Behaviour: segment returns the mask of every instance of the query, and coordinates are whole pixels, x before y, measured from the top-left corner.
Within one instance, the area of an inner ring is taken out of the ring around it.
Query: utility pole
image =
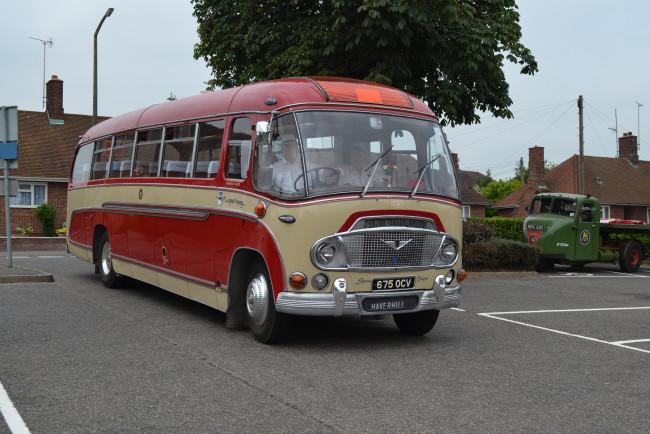
[[[584,148],[583,125],[583,96],[579,95],[578,103],[579,113],[579,194],[584,195]]]
[[[520,180],[523,185],[524,181],[524,170],[523,157],[520,157],[520,166],[519,164],[520,170]]]
[[[637,132],[637,152],[640,147],[640,107],[642,107],[644,105],[638,102],[634,102],[637,104],[637,117],[638,121]]]

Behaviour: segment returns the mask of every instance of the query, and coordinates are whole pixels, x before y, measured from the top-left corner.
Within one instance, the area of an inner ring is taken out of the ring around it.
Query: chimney
[[[619,138],[618,145],[618,158],[627,159],[631,163],[636,165],[639,164],[638,150],[637,141],[637,136],[634,136],[631,131],[628,133],[624,133],[623,136]]]
[[[46,111],[51,123],[60,123],[64,120],[63,97],[63,81],[59,79],[56,75],[52,75],[52,79],[46,83]],[[59,121],[61,122],[52,122],[55,120]]]
[[[529,163],[528,184],[538,184],[544,180],[544,147],[534,146],[536,147],[529,148]]]

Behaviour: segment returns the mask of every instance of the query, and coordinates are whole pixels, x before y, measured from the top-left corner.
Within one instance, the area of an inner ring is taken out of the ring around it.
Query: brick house
[[[53,75],[46,85],[46,110],[42,112],[18,110],[18,170],[10,170],[9,176],[18,180],[18,196],[10,199],[10,214],[12,230],[21,227],[32,227],[34,236],[42,233],[41,225],[34,215],[33,209],[45,201],[57,208],[56,228],[61,227],[66,218],[68,176],[75,148],[82,134],[92,126],[92,115],[65,114],[63,107],[63,81]],[[0,235],[6,235],[6,215],[2,211],[0,219]],[[0,209],[4,209],[5,204],[3,195],[0,199]],[[108,118],[102,117],[98,121]]]
[[[584,192],[593,196],[600,200],[602,208],[601,218],[614,218],[650,222],[650,161],[640,161],[638,157],[637,137],[628,132],[618,139],[618,157],[614,158],[584,156]],[[544,147],[534,147],[529,149],[529,177],[526,185],[493,205],[501,217],[525,217],[527,213],[525,207],[536,192],[558,192],[579,194],[579,155],[574,155],[544,174]]]
[[[471,171],[463,171],[459,169],[458,160],[458,155],[454,153],[451,154],[457,172],[461,203],[463,212],[463,218],[472,217],[485,217],[485,207],[491,205],[492,202],[473,189],[479,179],[486,176],[479,172]]]

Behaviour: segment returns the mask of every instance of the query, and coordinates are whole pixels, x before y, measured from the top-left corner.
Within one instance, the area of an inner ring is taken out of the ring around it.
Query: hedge
[[[523,226],[524,218],[518,218],[492,217],[487,218],[475,217],[471,217],[467,219],[468,222],[474,221],[486,224],[495,230],[494,238],[508,239],[514,241],[525,241],[523,233]]]

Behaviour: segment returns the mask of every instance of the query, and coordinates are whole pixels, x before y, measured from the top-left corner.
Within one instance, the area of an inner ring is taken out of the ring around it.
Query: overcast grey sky
[[[640,159],[650,160],[650,87],[648,83],[650,61],[647,46],[650,41],[650,2],[645,0],[518,0],[524,43],[536,55],[540,71],[534,76],[521,76],[516,66],[506,66],[515,116],[512,120],[493,119],[485,115],[480,125],[446,128],[452,151],[459,154],[461,169],[485,172],[489,169],[495,178],[510,178],[521,156],[527,165],[529,146],[544,146],[547,160],[558,164],[579,151],[577,95],[583,95],[585,102],[585,155],[616,157],[615,114],[617,109],[619,137],[624,132],[641,133]],[[98,111],[100,115],[112,116],[163,101],[172,93],[180,98],[196,94],[204,89],[210,74],[203,61],[193,59],[193,46],[198,40],[190,0],[0,0],[3,21],[0,30],[0,105],[17,105],[20,110],[43,111],[43,43],[29,38],[53,40],[52,47],[46,48],[45,71],[46,80],[55,74],[64,81],[64,108],[67,113],[92,114],[93,33],[108,7],[116,8],[113,15],[106,19],[99,34],[98,89]]]

